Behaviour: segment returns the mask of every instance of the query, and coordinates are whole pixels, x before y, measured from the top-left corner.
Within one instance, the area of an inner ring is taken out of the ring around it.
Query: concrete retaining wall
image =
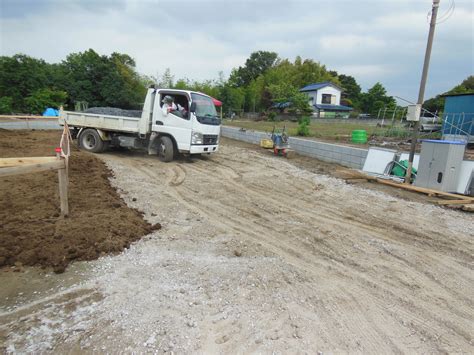
[[[367,149],[358,148],[334,144],[299,138],[290,137],[289,142],[291,149],[299,154],[328,162],[335,163],[351,168],[362,169],[368,153]],[[221,126],[221,132],[222,136],[254,144],[259,144],[262,138],[269,138],[269,135],[263,132],[253,131],[242,131],[238,128]]]
[[[12,122],[0,122],[0,128],[11,130],[29,130],[34,129],[43,130],[64,129],[59,125],[57,120],[52,121],[28,120],[20,120]]]

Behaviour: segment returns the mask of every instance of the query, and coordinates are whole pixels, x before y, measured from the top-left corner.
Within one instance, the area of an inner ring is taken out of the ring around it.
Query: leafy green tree
[[[12,104],[13,100],[11,97],[5,96],[0,98],[0,114],[11,114],[12,112]]]
[[[17,54],[11,57],[4,56],[0,57],[0,97],[10,97],[12,110],[22,112],[27,110],[25,102],[26,97],[34,91],[52,84],[50,75],[51,71],[51,66],[43,60],[39,60],[23,54]]]
[[[67,97],[67,93],[63,91],[53,90],[46,88],[35,91],[30,95],[26,98],[25,102],[30,113],[41,114],[48,107],[52,107],[57,109],[66,102]]]
[[[427,100],[423,104],[423,108],[433,113],[438,112],[438,113],[444,110],[445,99],[443,95],[451,94],[474,93],[474,76],[471,75],[465,79],[462,83],[456,86],[450,90],[442,94],[436,96]]]
[[[274,65],[276,61],[278,56],[276,52],[262,51],[256,51],[258,52],[253,52],[247,60],[244,67],[240,67],[232,72],[230,80],[234,85],[239,86],[244,86],[248,85],[251,81],[255,79],[259,76],[263,74]]]
[[[73,104],[77,101],[85,101],[89,103],[89,106],[111,106],[123,108],[138,108],[143,102],[146,89],[143,78],[135,71],[135,62],[131,57],[126,54],[114,53],[109,57],[100,55],[90,48],[86,52],[70,54],[61,65],[65,79],[64,90],[68,92],[69,96],[69,104]]]
[[[219,98],[223,103],[223,107],[226,112],[243,109],[245,102],[245,90],[242,88],[236,88],[229,85],[225,85],[222,89]]]
[[[461,83],[461,86],[465,87],[469,92],[474,91],[474,75],[472,75],[467,78]]]
[[[348,75],[340,74],[338,77],[341,84],[341,86],[344,90],[344,93],[348,100],[350,100],[351,104],[350,106],[356,106],[356,108],[358,108],[360,99],[361,89],[360,85],[357,83],[354,77]]]
[[[394,109],[396,106],[396,102],[394,98],[390,96],[388,96],[386,90],[381,83],[377,82],[376,84],[365,93],[361,94],[360,104],[363,111],[371,114],[376,115],[381,108],[386,107],[389,109]]]
[[[174,75],[171,74],[171,72],[170,68],[166,68],[165,72],[161,76],[158,81],[157,83],[158,87],[163,88],[173,88],[174,86]]]
[[[109,73],[106,57],[98,55],[94,50],[90,49],[81,53],[73,53],[68,55],[65,61],[63,61],[62,66],[66,78],[65,89],[69,94],[69,102],[72,106],[75,101],[88,101],[89,107],[98,106],[106,106],[104,99],[101,93],[101,85],[106,77]]]

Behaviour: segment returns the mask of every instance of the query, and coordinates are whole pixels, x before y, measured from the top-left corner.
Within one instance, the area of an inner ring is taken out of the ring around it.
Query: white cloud
[[[366,88],[379,80],[392,93],[410,98],[416,95],[428,30],[426,15],[430,9],[430,1],[396,1],[368,0],[357,2],[342,0],[321,3],[312,1],[245,1],[191,0],[179,1],[125,0],[121,1],[103,0],[90,1],[68,0],[0,0],[0,54],[11,55],[21,52],[55,63],[65,58],[67,54],[92,48],[102,54],[109,54],[115,51],[129,54],[135,58],[139,72],[153,76],[169,67],[175,76],[202,79],[215,78],[220,70],[229,75],[232,68],[243,64],[251,52],[259,49],[275,51],[283,58],[293,59],[298,55],[318,61],[328,67],[353,76]],[[473,27],[474,12],[472,2],[467,0],[456,0],[456,11],[446,22],[439,24],[436,33],[427,92],[428,96],[447,90],[474,72]],[[446,12],[450,2],[442,1],[440,15]]]

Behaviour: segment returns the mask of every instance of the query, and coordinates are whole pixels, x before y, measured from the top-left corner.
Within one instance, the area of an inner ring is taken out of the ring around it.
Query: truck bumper
[[[190,154],[210,153],[217,152],[218,150],[218,145],[191,145],[190,150]]]

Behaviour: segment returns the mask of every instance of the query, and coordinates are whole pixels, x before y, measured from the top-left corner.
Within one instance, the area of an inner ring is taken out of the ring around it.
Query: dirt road
[[[384,353],[473,353],[474,225],[472,215],[416,202],[408,202],[386,194],[346,184],[340,180],[301,169],[281,158],[275,158],[226,142],[217,155],[207,158],[163,164],[152,157],[127,153],[110,153],[101,156],[116,176],[112,181],[128,204],[144,212],[150,223],[160,222],[163,227],[121,254],[82,264],[80,273],[72,269],[60,277],[76,272],[78,283],[63,288],[60,284],[26,301],[6,306],[0,314],[0,341],[7,351],[121,351],[233,353],[263,352]]]

